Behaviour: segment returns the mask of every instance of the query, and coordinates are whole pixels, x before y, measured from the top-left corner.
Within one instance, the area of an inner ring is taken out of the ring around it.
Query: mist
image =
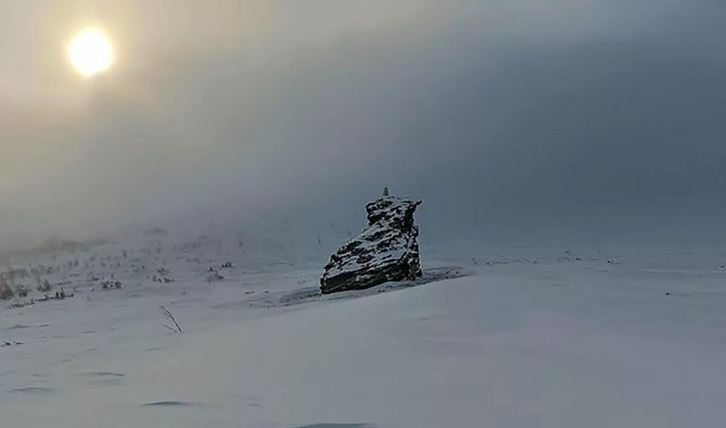
[[[0,101],[1,193],[0,235],[65,233],[84,234],[133,222],[155,221],[200,213],[217,222],[232,224],[275,213],[285,216],[321,216],[362,226],[363,203],[377,196],[385,184],[395,193],[424,199],[420,219],[430,237],[455,239],[480,235],[621,235],[711,237],[726,209],[720,191],[726,183],[726,117],[724,21],[726,9],[719,1],[642,0],[638,1],[412,1],[177,1],[44,1],[4,2],[0,7],[0,77],[4,98]],[[111,72],[88,81],[73,74],[62,55],[63,39],[88,22],[106,27],[118,49],[117,62]]]

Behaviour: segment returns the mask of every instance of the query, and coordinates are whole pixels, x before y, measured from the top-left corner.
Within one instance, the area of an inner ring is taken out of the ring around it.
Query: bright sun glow
[[[69,58],[74,68],[82,75],[88,77],[107,70],[111,65],[114,58],[113,47],[108,37],[99,29],[92,28],[84,30],[73,38],[68,46],[68,52]]]

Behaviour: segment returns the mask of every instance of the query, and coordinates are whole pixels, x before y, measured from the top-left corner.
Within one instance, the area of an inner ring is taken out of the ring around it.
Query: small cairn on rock
[[[320,280],[322,294],[327,294],[345,291],[367,289],[388,282],[412,280],[422,276],[418,242],[419,228],[414,222],[414,212],[422,202],[391,196],[386,186],[382,197],[366,205],[368,225],[361,234],[344,244],[330,259]]]

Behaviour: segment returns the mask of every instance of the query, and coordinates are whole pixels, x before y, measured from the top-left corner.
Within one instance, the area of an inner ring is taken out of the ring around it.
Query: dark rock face
[[[422,275],[417,238],[419,233],[418,227],[414,223],[414,212],[421,202],[390,196],[384,191],[383,197],[366,205],[367,217],[369,225],[360,235],[344,244],[331,258],[320,281],[322,293],[326,294],[351,290],[362,290],[393,281],[412,280]]]

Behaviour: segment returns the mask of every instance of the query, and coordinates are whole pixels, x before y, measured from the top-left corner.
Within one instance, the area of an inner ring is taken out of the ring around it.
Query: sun
[[[108,36],[102,30],[95,28],[87,28],[72,38],[67,48],[69,59],[76,71],[85,77],[89,77],[108,70],[114,61],[114,55],[113,46]]]

